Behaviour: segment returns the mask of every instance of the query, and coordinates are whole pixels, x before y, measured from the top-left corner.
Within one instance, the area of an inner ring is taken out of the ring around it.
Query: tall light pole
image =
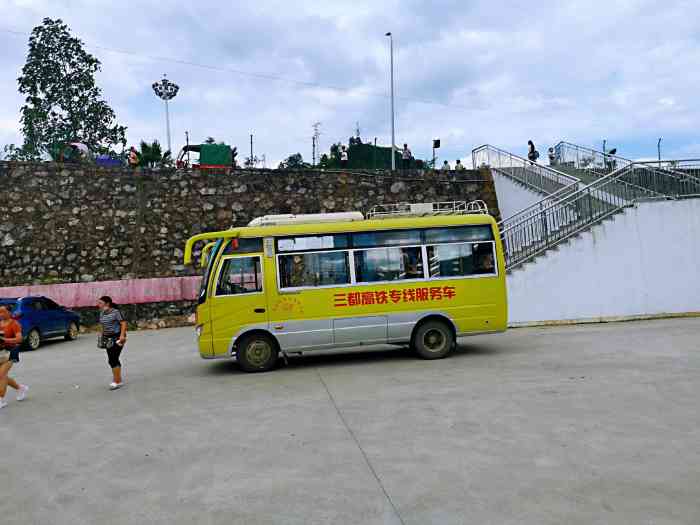
[[[396,147],[395,142],[395,125],[394,102],[394,71],[393,48],[393,37],[391,32],[388,32],[384,35],[389,37],[390,43],[390,82],[391,104],[391,168],[393,172],[395,169],[395,151]]]
[[[165,73],[161,82],[156,82],[151,85],[156,95],[163,100],[165,104],[166,124],[167,141],[168,151],[172,152],[171,145],[171,139],[169,115],[168,101],[174,98],[177,94],[179,90],[179,86],[167,79]]]
[[[661,164],[661,144],[662,140],[661,136],[658,140],[657,144],[658,160],[658,164],[660,170]]]
[[[313,161],[313,166],[317,165],[316,164],[316,153],[318,149],[319,155],[319,161],[320,159],[320,147],[319,142],[321,121],[315,122],[312,126],[314,132],[312,136],[313,151],[312,155]]]

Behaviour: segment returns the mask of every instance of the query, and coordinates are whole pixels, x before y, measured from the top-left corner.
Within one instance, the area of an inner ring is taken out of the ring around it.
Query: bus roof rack
[[[269,215],[256,218],[249,222],[248,226],[269,226],[280,225],[303,224],[313,224],[331,222],[358,221],[365,220],[361,212],[335,212],[333,213],[305,214],[291,214]]]
[[[466,214],[489,214],[487,204],[482,200],[470,201],[450,201],[426,203],[399,203],[376,205],[370,209],[367,215],[367,219],[373,219],[392,218],[400,216],[426,216],[443,215]]]

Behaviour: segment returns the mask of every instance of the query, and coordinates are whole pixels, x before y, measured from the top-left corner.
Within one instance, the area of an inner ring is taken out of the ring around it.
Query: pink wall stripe
[[[193,300],[197,298],[201,277],[181,277],[121,280],[79,283],[73,283],[8,287],[0,287],[0,298],[40,295],[51,298],[62,306],[71,307],[79,307],[94,306],[98,298],[103,295],[108,295],[118,304],[134,304],[167,301]]]

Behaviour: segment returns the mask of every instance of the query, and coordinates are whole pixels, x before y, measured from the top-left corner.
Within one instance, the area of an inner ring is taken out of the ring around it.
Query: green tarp
[[[202,144],[200,152],[199,163],[201,165],[218,165],[230,167],[232,163],[232,154],[230,146],[217,144]]]

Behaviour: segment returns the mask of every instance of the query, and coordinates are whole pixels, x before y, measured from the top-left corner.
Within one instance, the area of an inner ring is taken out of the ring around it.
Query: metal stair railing
[[[565,188],[580,182],[578,178],[538,164],[491,145],[485,144],[472,150],[472,162],[475,170],[482,166],[487,166],[499,173],[509,177],[538,192],[550,195],[556,193]]]
[[[531,163],[530,161],[490,145],[484,145],[472,150],[472,157],[474,168],[486,165],[491,169],[512,178],[514,173],[502,170],[509,168],[519,167],[529,172],[537,173],[525,184],[543,193],[547,193],[553,187],[560,186],[555,191],[550,193],[543,199],[509,217],[502,220],[498,225],[501,230],[526,218],[539,213],[550,204],[558,201],[567,195],[578,190],[581,184],[578,178]],[[562,214],[561,219],[570,220],[568,216]],[[520,178],[515,179],[522,182]]]
[[[660,169],[664,169],[681,172],[692,170],[693,171],[700,171],[700,159],[663,159],[665,160],[642,161],[637,163]]]
[[[598,176],[605,175],[624,167],[631,165],[633,161],[620,156],[602,152],[589,148],[564,141],[561,141],[554,146],[555,158],[555,165],[572,168],[585,171]]]
[[[621,178],[628,183],[644,189],[652,193],[669,197],[678,197],[690,195],[700,194],[700,179],[694,176],[690,170],[684,173],[676,169],[672,170],[660,169],[655,165],[644,162],[635,162],[627,167],[624,176]]]
[[[501,232],[505,250],[506,269],[510,270],[530,260],[574,235],[589,228],[593,225],[649,196],[645,189],[630,183],[625,179],[632,172],[653,178],[660,197],[669,198],[700,196],[700,192],[694,184],[680,182],[670,174],[653,170],[641,163],[632,163],[598,179],[594,182],[556,200],[546,199],[546,203],[537,213],[525,214],[518,220],[508,220]]]
[[[577,170],[582,170],[597,177],[608,174],[621,168],[642,164],[646,165],[651,172],[647,172],[647,176],[654,172],[661,172],[664,178],[668,176],[686,181],[692,184],[697,184],[700,188],[700,165],[698,159],[676,160],[670,160],[662,162],[643,162],[635,161],[619,156],[563,141],[554,146],[555,154],[555,164],[564,168],[573,168]],[[688,169],[679,169],[685,162]],[[629,182],[634,183],[631,176]],[[648,189],[655,191],[652,187]]]
[[[670,172],[682,179],[696,184],[700,184],[700,159],[666,159],[668,160],[656,161],[651,161],[639,162],[639,163],[659,171]]]

